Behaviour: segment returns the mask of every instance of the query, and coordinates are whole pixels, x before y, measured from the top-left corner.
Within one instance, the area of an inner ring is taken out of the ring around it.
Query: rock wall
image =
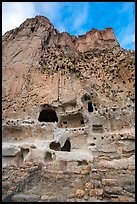
[[[2,68],[2,109],[3,146],[2,144],[3,175],[12,190],[8,189],[5,183],[3,183],[3,200],[10,199],[20,202],[20,199],[41,200],[60,200],[59,195],[62,193],[57,190],[58,185],[63,185],[63,180],[58,183],[58,178],[54,175],[56,171],[61,180],[60,170],[66,181],[67,185],[64,191],[63,201],[94,201],[94,199],[120,202],[134,200],[134,177],[135,163],[134,159],[135,149],[135,109],[134,105],[135,99],[134,93],[135,65],[134,51],[128,51],[120,47],[112,28],[107,28],[102,31],[94,29],[79,37],[71,36],[66,32],[59,33],[47,18],[41,16],[37,16],[33,19],[27,19],[20,27],[6,33],[3,37],[2,47],[3,51]],[[45,191],[39,192],[39,196],[32,196],[29,194],[35,194],[35,190],[38,180],[40,190],[46,181],[45,174],[50,180],[49,185],[50,191],[45,196]],[[22,177],[23,183],[19,178],[16,182],[11,182],[10,177],[11,172],[16,177]],[[21,195],[15,195],[20,192],[25,193]],[[55,190],[57,195],[52,195]],[[55,181],[56,185],[51,186]],[[71,181],[70,174],[73,175]]]

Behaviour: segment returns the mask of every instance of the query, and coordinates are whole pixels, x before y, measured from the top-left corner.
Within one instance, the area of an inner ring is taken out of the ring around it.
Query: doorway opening
[[[38,121],[43,122],[58,122],[58,118],[55,111],[52,107],[48,106],[45,107],[44,105],[41,111],[39,116]]]
[[[92,102],[89,102],[88,105],[88,112],[93,112],[93,107]]]
[[[66,151],[70,152],[71,148],[71,145],[69,139],[67,139],[63,147],[61,147],[61,151]]]

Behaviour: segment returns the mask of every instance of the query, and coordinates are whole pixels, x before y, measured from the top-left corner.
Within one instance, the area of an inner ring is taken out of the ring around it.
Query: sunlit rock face
[[[12,187],[13,184],[10,180],[10,168],[23,178],[23,171],[26,172],[27,165],[33,168],[34,163],[38,168],[39,174],[35,175],[35,181],[33,185],[37,185],[37,179],[44,177],[44,171],[49,171],[54,174],[56,172],[68,173],[77,174],[78,178],[69,179],[64,176],[66,181],[68,196],[62,198],[66,201],[85,201],[84,200],[92,201],[91,197],[99,200],[103,198],[120,202],[134,200],[134,165],[135,143],[135,134],[134,130],[135,122],[135,96],[134,92],[135,66],[135,52],[126,50],[121,48],[115,36],[112,28],[107,28],[103,30],[93,29],[85,34],[77,37],[70,35],[66,32],[60,33],[45,16],[37,16],[34,18],[28,19],[17,28],[6,33],[2,38],[2,122],[3,135],[2,138],[3,142],[2,146],[3,172]],[[41,197],[45,194],[44,190],[39,192],[40,197],[31,199],[41,200],[46,199],[52,201],[47,197]],[[72,182],[76,181],[73,188],[67,184],[68,181]],[[14,196],[12,199],[15,201],[22,198]],[[5,189],[4,194],[9,195]],[[18,192],[23,192],[20,187]],[[16,188],[13,188],[13,192],[16,192]],[[57,192],[59,197],[61,192]],[[20,171],[21,167],[25,170]],[[24,194],[26,188],[24,185]],[[65,189],[63,194],[66,195]]]

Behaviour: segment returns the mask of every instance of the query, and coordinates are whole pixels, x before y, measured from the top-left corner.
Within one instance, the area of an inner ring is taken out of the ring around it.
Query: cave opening
[[[45,161],[52,161],[52,153],[50,152],[46,152],[45,155]]]
[[[50,107],[46,107],[48,108],[45,108],[41,111],[39,116],[38,121],[43,122],[58,122],[58,118],[56,114],[55,110],[54,110]]]
[[[56,151],[60,151],[61,149],[60,143],[59,142],[55,143],[57,142],[51,142],[49,146],[50,148],[51,149]]]
[[[92,102],[89,102],[88,105],[88,112],[93,112],[93,107]]]
[[[23,159],[27,156],[29,152],[29,148],[22,148],[21,146],[21,154]]]
[[[31,32],[33,33],[35,29],[35,27],[31,27]]]
[[[69,140],[70,139],[67,139],[63,147],[61,147],[61,151],[66,151],[70,152],[71,148],[71,144]]]
[[[99,125],[95,124],[93,125],[92,126],[92,131],[98,133],[103,133],[104,131],[104,129],[102,125],[98,124]]]
[[[76,113],[76,114],[61,116],[59,121],[58,126],[60,128],[71,128],[84,127],[85,125],[83,115],[80,113]]]
[[[65,145],[61,147],[61,146],[59,142],[51,142],[49,146],[50,149],[57,151],[66,151],[70,152],[71,150],[71,145],[69,139],[67,139],[64,144]]]

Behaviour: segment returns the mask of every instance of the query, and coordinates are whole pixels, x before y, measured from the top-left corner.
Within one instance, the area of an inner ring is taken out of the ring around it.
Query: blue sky
[[[135,48],[135,2],[2,2],[2,35],[7,31],[17,27],[27,18],[31,18],[37,15],[41,15],[46,16],[57,29],[61,32],[66,30],[70,34],[76,35],[76,36],[84,34],[88,31],[94,28],[101,30],[107,27],[112,27],[117,38],[120,44],[123,48],[134,50]]]

